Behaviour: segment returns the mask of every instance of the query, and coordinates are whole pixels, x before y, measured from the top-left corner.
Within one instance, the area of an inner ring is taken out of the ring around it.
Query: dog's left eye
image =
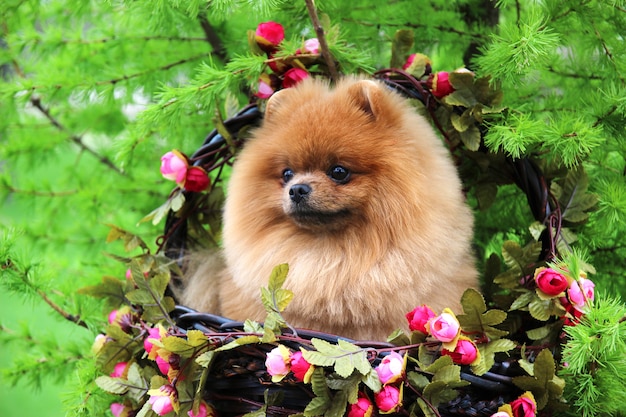
[[[348,182],[350,175],[350,171],[346,168],[342,166],[338,165],[331,167],[328,173],[328,176],[335,181],[339,183],[344,183]]]

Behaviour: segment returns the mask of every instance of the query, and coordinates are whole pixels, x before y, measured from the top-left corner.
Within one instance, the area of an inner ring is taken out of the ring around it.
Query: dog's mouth
[[[289,213],[289,216],[293,219],[295,223],[302,227],[308,228],[312,227],[316,228],[338,226],[344,221],[351,216],[350,210],[344,209],[333,211],[326,211],[314,210],[309,207],[305,208],[296,208]]]

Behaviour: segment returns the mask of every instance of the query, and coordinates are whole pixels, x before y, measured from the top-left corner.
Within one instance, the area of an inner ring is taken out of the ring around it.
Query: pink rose
[[[469,365],[475,362],[479,357],[479,352],[475,344],[470,340],[466,338],[461,337],[458,341],[456,347],[453,352],[445,348],[441,350],[442,355],[446,355],[451,357],[454,363],[461,365]]]
[[[306,53],[315,54],[319,54],[320,52],[320,44],[318,39],[316,38],[312,38],[307,40],[304,42],[304,52]]]
[[[160,356],[157,356],[155,360],[159,369],[163,375],[167,376],[169,371],[171,367],[169,361],[165,359]]]
[[[594,298],[594,290],[595,284],[590,280],[582,277],[577,281],[572,281],[568,290],[567,291],[567,297],[569,301],[576,310],[583,313],[586,306],[587,299],[590,303]]]
[[[125,408],[124,404],[118,403],[112,403],[110,406],[111,413],[116,417],[121,417],[122,413],[123,413]]]
[[[397,411],[401,405],[400,392],[398,388],[392,385],[385,385],[381,390],[381,391],[375,394],[375,400],[376,404],[380,411],[387,413]]]
[[[214,409],[206,404],[204,401],[201,401],[198,409],[198,413],[196,414],[193,413],[193,410],[188,411],[188,413],[187,413],[189,417],[214,417],[217,415]]]
[[[350,404],[348,410],[347,417],[371,417],[373,410],[373,405],[371,401],[366,397],[362,394],[359,394],[359,398],[355,404]]]
[[[409,324],[409,329],[412,331],[419,331],[424,334],[429,334],[425,326],[428,321],[437,315],[426,305],[422,305],[417,307],[412,311],[406,314],[407,319]]]
[[[160,340],[161,338],[159,329],[158,327],[156,328],[149,328],[148,331],[148,335],[144,340],[144,348],[147,353],[151,353],[153,346],[151,339]]]
[[[269,76],[265,80],[263,76],[259,79],[258,91],[255,95],[260,98],[262,99],[266,99],[270,97],[275,92],[270,83],[269,82]]]
[[[184,183],[184,187],[187,191],[196,192],[200,192],[204,190],[209,186],[210,182],[209,178],[206,171],[202,168],[197,166],[191,166],[187,171]]]
[[[306,70],[298,68],[291,68],[284,74],[284,78],[282,84],[283,88],[289,88],[294,86],[303,80],[309,77],[309,73]]]
[[[442,342],[446,343],[454,341],[460,334],[460,325],[452,311],[446,308],[442,314],[430,320],[427,324],[428,329],[433,337]]]
[[[181,187],[184,182],[187,174],[188,164],[187,158],[183,154],[176,150],[168,152],[161,157],[161,172],[164,178],[174,181]]]
[[[117,314],[118,314],[118,310],[113,310],[109,313],[108,317],[108,321],[110,325],[111,324],[117,323],[118,319]]]
[[[389,354],[390,355],[385,356],[381,362],[375,369],[378,375],[379,379],[383,384],[387,384],[395,382],[402,377],[403,372],[404,368],[404,360],[401,355],[394,351]]]
[[[542,268],[537,269],[535,272],[535,281],[539,290],[548,296],[553,297],[557,296],[567,289],[569,284],[566,277],[551,268]]]
[[[302,382],[309,383],[312,371],[312,365],[304,359],[301,351],[297,351],[290,355],[290,365],[291,371],[298,382]]]
[[[113,372],[111,372],[110,376],[114,378],[118,378],[122,376],[126,368],[128,363],[126,362],[120,362],[115,365]]]
[[[284,345],[280,345],[267,353],[265,364],[267,371],[272,377],[272,382],[278,382],[284,378],[290,371],[290,357],[288,349]]]
[[[281,24],[271,21],[259,23],[255,33],[255,39],[259,47],[265,52],[272,52],[276,50],[278,45],[284,40],[285,35],[283,26]]]
[[[526,392],[517,399],[511,402],[511,406],[514,417],[535,417],[537,409],[536,403],[533,396],[531,392]]]
[[[153,411],[160,416],[166,415],[174,410],[172,402],[170,396],[157,396],[153,395],[149,397],[149,402]]]
[[[511,416],[508,412],[504,411],[500,411],[491,415],[490,417],[511,417]]]
[[[450,94],[455,91],[454,87],[452,85],[449,80],[449,73],[444,71],[433,74],[430,79],[429,77],[428,84],[430,87],[432,93],[435,97],[440,98],[444,97]]]

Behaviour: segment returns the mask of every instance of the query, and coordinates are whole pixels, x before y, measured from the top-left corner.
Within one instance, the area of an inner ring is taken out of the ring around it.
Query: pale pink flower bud
[[[511,416],[508,412],[504,411],[500,411],[491,415],[490,417],[511,417]]]
[[[174,410],[172,402],[170,396],[157,396],[153,395],[149,397],[149,402],[153,411],[160,416],[166,415]]]
[[[108,320],[109,324],[113,324],[116,323],[117,319],[118,310],[113,310],[109,313],[108,318]]]
[[[164,178],[174,181],[181,187],[184,182],[186,177],[188,166],[187,158],[183,154],[176,150],[173,150],[163,155],[161,159],[161,172]]]
[[[212,408],[208,407],[206,403],[202,401],[199,406],[197,415],[193,413],[193,410],[189,410],[187,414],[188,414],[189,417],[206,417],[215,416],[215,412]]]
[[[379,365],[375,369],[382,384],[387,384],[392,383],[396,381],[402,377],[404,365],[404,358],[395,351],[384,357]]]
[[[581,312],[584,312],[586,305],[586,299],[590,302],[594,300],[594,290],[595,284],[590,280],[582,277],[577,281],[572,281],[568,290],[567,291],[567,296],[569,301],[575,309]]]
[[[311,54],[319,54],[320,52],[320,44],[318,39],[316,38],[312,38],[307,40],[304,42],[304,51]]]
[[[262,99],[266,99],[270,97],[274,92],[274,90],[270,84],[266,82],[263,78],[259,78],[258,92],[254,95]]]
[[[432,319],[428,323],[428,327],[432,336],[438,340],[445,343],[453,341],[460,333],[460,324],[450,309],[444,309],[444,312],[440,315]]]
[[[267,371],[272,377],[272,382],[278,382],[284,378],[290,371],[290,355],[288,349],[284,345],[280,345],[267,353],[265,364]]]
[[[112,403],[110,406],[110,410],[114,417],[120,417],[122,414],[125,408],[124,404],[118,403]]]

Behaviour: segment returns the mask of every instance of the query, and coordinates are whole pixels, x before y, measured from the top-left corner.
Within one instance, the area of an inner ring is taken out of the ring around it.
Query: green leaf
[[[250,344],[255,344],[260,342],[260,338],[255,335],[244,336],[240,337],[225,345],[214,350],[217,351],[225,351],[233,349],[242,346]]]
[[[337,345],[328,342],[323,340],[314,338],[311,341],[317,351],[303,351],[303,357],[310,363],[317,366],[333,366],[335,371],[341,376],[345,378],[349,377],[355,370],[364,375],[368,374],[371,370],[371,365],[367,359],[367,352],[361,348],[344,340],[339,340]]]
[[[511,311],[523,308],[527,306],[532,300],[536,299],[536,294],[533,292],[529,291],[525,291],[512,303],[509,310]]]
[[[207,343],[208,342],[208,338],[202,331],[198,330],[189,330],[186,334],[187,340],[190,346],[197,347],[201,346]]]
[[[424,375],[420,373],[413,371],[407,373],[407,380],[411,386],[412,386],[420,391],[422,391],[425,386],[429,383],[430,383],[429,379]]]
[[[195,360],[197,364],[205,368],[208,368],[216,356],[216,352],[212,350],[211,351],[207,351],[198,356]]]
[[[188,341],[180,337],[176,336],[167,336],[163,338],[162,337],[161,341],[165,349],[171,352],[179,355],[183,358],[189,358],[193,356],[196,352],[196,348],[194,346],[190,345]]]
[[[466,130],[459,132],[462,142],[464,143],[468,150],[473,151],[478,151],[480,146],[482,137],[481,136],[480,131],[476,125],[470,125]]]
[[[274,267],[270,275],[268,286],[268,289],[272,292],[281,289],[287,279],[289,268],[288,264],[284,263],[286,264],[281,264]]]
[[[395,32],[392,42],[391,49],[391,53],[390,68],[402,68],[412,51],[414,42],[414,35],[412,30],[408,29],[402,29]]]
[[[483,345],[477,345],[480,353],[480,362],[471,366],[472,372],[478,375],[482,375],[491,369],[495,362],[495,354],[499,352],[507,352],[513,349],[517,346],[516,343],[508,339],[498,339]]]
[[[145,395],[149,388],[148,382],[144,377],[142,373],[143,371],[137,363],[133,362],[129,367],[127,375],[127,380],[130,385],[128,392],[129,397],[139,402],[144,395]]]
[[[453,365],[453,362],[451,357],[447,355],[442,355],[423,371],[430,373],[435,373],[441,369],[445,367]]]
[[[102,279],[102,283],[92,286],[85,287],[78,289],[78,293],[87,295],[99,298],[103,298],[107,301],[107,305],[112,308],[117,308],[125,301],[124,288],[124,282],[114,277],[104,276]]]
[[[464,293],[461,299],[462,308],[465,314],[456,316],[463,330],[470,333],[475,332],[484,333],[494,340],[507,334],[509,332],[492,327],[500,324],[506,319],[507,315],[504,311],[494,309],[487,311],[485,302],[483,296],[474,289],[467,289]]]
[[[533,376],[523,376],[513,378],[513,383],[521,389],[527,391],[531,391],[537,403],[537,408],[540,410],[546,406],[550,398],[557,399],[560,397],[563,391],[563,381],[559,378],[555,376],[555,363],[551,352],[547,349],[543,349],[537,356],[533,366]]]
[[[328,409],[324,414],[324,417],[344,417],[345,413],[348,402],[348,393],[345,391],[339,391],[333,396],[330,407]]]
[[[95,383],[103,390],[112,394],[124,394],[128,391],[129,387],[125,380],[119,378],[115,378],[108,376],[100,376],[96,378]]]
[[[410,339],[402,329],[396,329],[392,334],[387,337],[387,342],[393,344],[397,346],[405,346],[410,344]]]

